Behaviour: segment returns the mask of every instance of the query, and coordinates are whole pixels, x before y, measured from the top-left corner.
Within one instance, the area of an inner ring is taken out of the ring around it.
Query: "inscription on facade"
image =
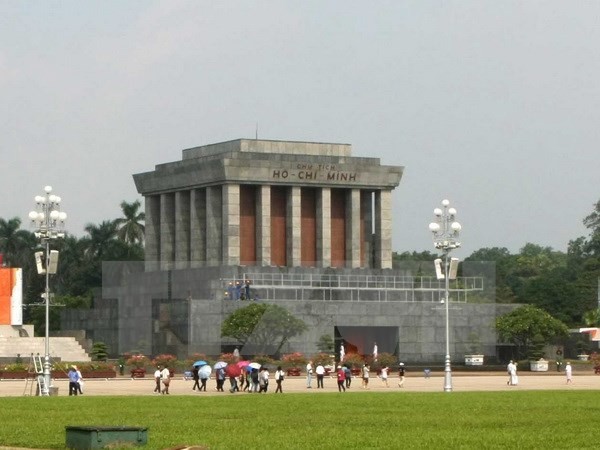
[[[305,182],[310,181],[327,181],[356,182],[358,179],[358,172],[339,171],[334,164],[324,164],[298,163],[294,169],[274,169],[272,172],[272,178],[278,180],[288,180],[290,181],[297,180]]]

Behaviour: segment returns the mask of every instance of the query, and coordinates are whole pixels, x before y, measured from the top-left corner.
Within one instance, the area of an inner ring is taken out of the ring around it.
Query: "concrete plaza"
[[[573,383],[567,385],[564,373],[551,372],[540,374],[525,372],[519,375],[519,386],[507,386],[508,375],[498,372],[471,374],[456,372],[453,375],[453,392],[478,391],[552,390],[591,390],[600,389],[600,376],[589,373],[573,373]],[[89,379],[84,381],[84,395],[96,396],[123,395],[153,395],[154,383],[153,378],[134,379],[122,377],[111,379]],[[407,376],[403,388],[398,388],[398,376],[393,376],[388,379],[389,387],[385,387],[380,379],[373,374],[370,379],[368,392],[443,392],[443,372],[435,372],[428,378],[414,373]],[[286,377],[283,383],[284,393],[306,393],[337,392],[337,383],[335,378],[325,377],[323,389],[316,389],[316,377],[312,381],[312,389],[307,389],[305,376],[298,377]],[[225,392],[217,392],[214,378],[207,382],[207,392],[192,391],[193,381],[180,375],[173,378],[170,388],[171,395],[194,395],[198,396],[215,395],[233,395],[228,392],[229,382],[225,382]],[[31,380],[2,380],[0,384],[0,396],[20,396],[35,395],[35,382]],[[58,388],[58,395],[63,396],[68,395],[68,381],[64,379],[54,380],[54,386]],[[361,386],[361,378],[353,378],[351,387],[348,392],[366,392]],[[271,378],[268,394],[274,393],[275,381]],[[235,395],[245,395],[246,393],[236,393]]]

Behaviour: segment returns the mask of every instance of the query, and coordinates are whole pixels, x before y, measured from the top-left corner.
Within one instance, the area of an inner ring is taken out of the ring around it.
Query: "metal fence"
[[[235,300],[243,299],[256,300],[312,300],[335,301],[371,301],[386,302],[390,301],[411,302],[439,302],[443,298],[444,282],[433,277],[364,275],[300,274],[289,273],[281,274],[244,272],[242,279],[225,278],[221,279],[224,297]],[[467,302],[470,293],[483,291],[483,277],[462,277],[450,282],[450,297],[453,302]]]

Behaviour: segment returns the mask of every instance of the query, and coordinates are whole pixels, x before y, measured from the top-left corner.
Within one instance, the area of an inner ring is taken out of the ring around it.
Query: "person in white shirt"
[[[281,366],[277,366],[277,370],[275,373],[275,379],[277,386],[275,393],[279,392],[282,393],[282,382],[284,379],[284,371],[283,371]]]
[[[324,388],[323,383],[324,376],[325,372],[324,366],[320,363],[316,366],[315,372],[317,376],[317,388]]]
[[[312,377],[313,369],[312,365],[312,361],[309,361],[306,367],[307,376],[306,381],[307,388],[311,388]]]
[[[571,362],[567,362],[565,368],[566,381],[568,385],[569,384],[572,383],[572,367],[570,363]]]
[[[169,394],[170,378],[170,372],[167,366],[161,372],[161,379],[163,386],[162,394]]]
[[[160,394],[161,392],[161,367],[159,366],[158,365],[154,373],[155,383],[155,387],[154,392]]]
[[[364,389],[368,389],[369,379],[369,377],[370,367],[366,364],[365,363],[362,369],[362,386]]]
[[[265,394],[268,390],[269,378],[269,373],[268,369],[264,366],[262,366],[259,375],[259,393],[265,392]]]
[[[380,375],[382,382],[386,387],[389,387],[388,382],[388,373],[389,369],[386,365],[386,367],[381,368]]]

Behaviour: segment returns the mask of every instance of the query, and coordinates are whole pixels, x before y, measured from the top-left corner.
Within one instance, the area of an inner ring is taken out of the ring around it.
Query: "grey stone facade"
[[[322,335],[335,336],[337,347],[342,340],[358,352],[369,354],[376,339],[381,353],[389,352],[410,363],[442,361],[445,353],[445,314],[439,303],[440,286],[423,288],[410,271],[392,270],[392,190],[400,183],[403,167],[381,166],[377,158],[352,157],[350,145],[242,139],[184,150],[182,160],[156,166],[155,171],[133,175],[138,190],[145,198],[146,226],[146,260],[144,264],[107,263],[103,268],[102,298],[96,301],[94,310],[62,312],[63,329],[86,329],[95,339],[108,342],[113,355],[134,350],[147,354],[174,353],[183,358],[196,352],[216,356],[236,343],[221,336],[221,324],[231,312],[250,303],[235,300],[230,290],[236,282],[250,278],[253,300],[281,305],[306,323],[310,330],[287,343],[284,352],[299,351],[309,354],[317,352],[317,343]],[[476,333],[485,355],[496,356],[495,318],[514,306],[456,301],[451,309],[451,354],[454,361],[462,361],[471,334]],[[252,248],[244,248],[243,229],[248,226],[241,199],[243,192],[251,192],[250,224]],[[286,265],[274,265],[276,254],[274,230],[278,225],[284,236]],[[307,266],[303,258],[303,233],[313,233],[315,260]],[[255,259],[252,264],[241,265],[242,251],[250,251]],[[303,210],[306,189],[311,189],[308,218]],[[274,222],[273,212],[281,214],[286,226]],[[243,352],[252,354],[251,344]]]

